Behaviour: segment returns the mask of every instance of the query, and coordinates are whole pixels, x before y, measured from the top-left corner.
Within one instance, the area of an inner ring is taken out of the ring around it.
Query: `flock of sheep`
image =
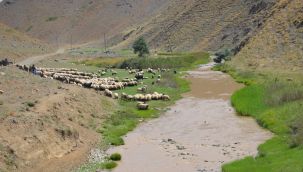
[[[136,86],[143,83],[138,81],[149,78],[144,77],[144,70],[136,70],[127,68],[129,74],[135,74],[135,78],[131,79],[127,78],[120,80],[118,78],[110,77],[102,77],[110,70],[105,69],[99,71],[100,75],[92,73],[84,72],[80,72],[76,69],[58,68],[35,68],[36,69],[30,71],[37,75],[38,75],[44,78],[48,78],[58,80],[68,84],[72,84],[87,88],[91,88],[100,91],[104,91],[105,96],[110,97],[115,99],[119,99],[119,94],[112,91],[117,90],[124,89],[125,87],[129,87]],[[168,95],[162,94],[156,92],[152,94],[144,94],[128,95],[124,93],[120,96],[121,99],[129,101],[138,101],[138,106],[137,104],[138,109],[143,110],[147,110],[150,106],[145,102],[153,100],[170,100],[170,97]],[[32,67],[17,65],[19,69],[28,71]],[[146,85],[138,89],[138,92],[146,92],[147,87]],[[156,73],[155,70],[148,68],[147,72],[153,74],[153,78]],[[110,71],[112,76],[117,75],[117,71],[111,70]],[[157,75],[157,82],[161,81],[161,75]],[[164,71],[164,69],[158,69],[158,71]]]

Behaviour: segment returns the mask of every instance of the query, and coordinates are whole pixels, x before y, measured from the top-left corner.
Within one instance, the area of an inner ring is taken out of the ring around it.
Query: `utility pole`
[[[71,32],[70,43],[71,49],[72,51],[73,45],[73,39],[72,34]]]
[[[169,52],[170,52],[174,51],[172,50],[172,46],[170,40],[170,35],[169,33],[168,40],[168,47],[169,45],[168,49],[169,47]]]
[[[104,32],[104,52],[107,52],[107,45],[106,38],[106,34]]]
[[[59,48],[59,43],[58,38],[59,40],[59,35],[57,35],[56,38],[56,44],[58,50]]]

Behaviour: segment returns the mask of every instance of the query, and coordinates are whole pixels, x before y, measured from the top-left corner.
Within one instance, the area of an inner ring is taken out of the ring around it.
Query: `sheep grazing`
[[[169,96],[164,94],[160,94],[156,92],[152,93],[154,94],[145,94],[147,95],[140,94],[136,94],[132,96],[133,95],[128,95],[124,93],[123,92],[121,98],[125,100],[129,100],[132,101],[130,100],[139,101],[145,101],[143,102],[154,100],[170,100],[170,97]]]
[[[137,72],[135,76],[135,78],[139,80],[143,80],[144,78],[144,73],[142,72]]]
[[[161,69],[161,72],[167,72],[167,69]]]
[[[150,68],[149,69],[148,67],[147,72],[152,74],[155,75],[156,75],[156,71]]]
[[[119,94],[117,93],[115,93],[112,95],[114,99],[118,99],[119,98]]]
[[[137,107],[139,110],[148,110],[149,106],[149,105],[143,102],[138,102]]]
[[[112,70],[112,76],[119,74],[116,72],[116,71]]]
[[[170,96],[166,95],[162,95],[162,100],[170,100]]]
[[[147,90],[147,85],[142,86],[144,87],[140,87],[136,90],[139,92],[146,92]]]
[[[161,81],[161,79],[157,79],[156,82],[156,83],[160,83]]]
[[[129,74],[134,74],[138,71],[135,70],[129,70]]]
[[[128,99],[128,95],[126,93],[122,93],[121,95],[121,99]]]
[[[111,91],[107,89],[106,88],[104,94],[105,92],[105,96],[109,97],[113,97],[113,95],[112,91]]]

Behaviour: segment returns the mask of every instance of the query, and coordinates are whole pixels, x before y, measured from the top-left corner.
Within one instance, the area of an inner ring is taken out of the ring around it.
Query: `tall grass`
[[[267,104],[274,106],[278,105],[282,105],[282,104],[303,99],[303,87],[302,83],[291,81],[282,81],[276,80],[274,81],[267,81],[266,85],[265,83],[266,89],[266,94],[267,92],[266,100],[265,100]]]
[[[272,75],[260,75],[256,73],[252,75],[238,71],[233,69],[224,71],[230,73],[240,82],[249,81],[249,84],[244,88],[234,93],[232,97],[232,104],[240,115],[250,115],[257,119],[259,124],[273,132],[276,136],[259,147],[259,156],[255,158],[250,157],[231,163],[223,165],[222,170],[225,172],[265,172],[269,171],[274,172],[299,172],[303,171],[303,99],[303,81],[296,81],[288,80],[287,78],[279,77],[272,79]],[[224,70],[229,68],[223,67]]]
[[[129,58],[123,57],[98,57],[100,58],[89,59],[78,62],[74,62],[77,64],[84,64],[88,66],[105,67],[115,67],[117,63],[118,64],[121,63]]]

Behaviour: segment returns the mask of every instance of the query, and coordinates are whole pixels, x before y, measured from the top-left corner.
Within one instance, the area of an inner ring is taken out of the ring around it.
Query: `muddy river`
[[[188,72],[187,78],[191,81],[191,92],[185,94],[183,99],[180,100],[163,115],[159,118],[147,122],[142,124],[124,138],[125,142],[125,146],[116,147],[109,150],[109,153],[118,152],[122,154],[122,160],[114,171],[115,172],[200,172],[221,171],[221,165],[225,163],[251,155],[253,156],[257,155],[257,147],[266,140],[270,138],[271,134],[258,126],[254,119],[241,117],[237,116],[230,104],[230,96],[236,90],[242,87],[241,85],[236,83],[227,75],[220,72],[210,71],[211,63],[200,67],[198,70]]]

